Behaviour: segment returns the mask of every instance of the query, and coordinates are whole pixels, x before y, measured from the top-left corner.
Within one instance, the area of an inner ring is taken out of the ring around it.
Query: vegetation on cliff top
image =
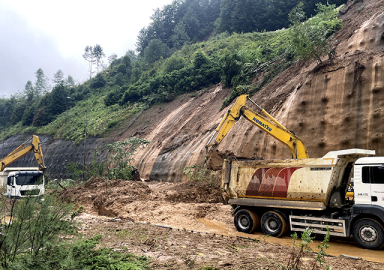
[[[331,55],[332,47],[329,37],[342,26],[337,17],[338,12],[333,5],[318,5],[319,15],[304,23],[304,11],[313,1],[306,1],[291,12],[279,17],[283,21],[283,17],[289,18],[294,27],[273,32],[257,32],[237,34],[238,29],[233,25],[252,25],[251,22],[240,24],[241,16],[236,21],[234,15],[225,14],[233,1],[203,1],[199,7],[193,5],[197,1],[174,1],[174,3],[156,11],[148,28],[160,27],[153,36],[143,30],[139,35],[137,47],[138,55],[130,51],[122,58],[111,57],[110,65],[82,84],[75,86],[70,76],[65,79],[62,74],[57,73],[54,79],[55,85],[51,91],[44,94],[46,79],[42,71],[36,72],[36,83],[27,82],[23,93],[13,96],[9,99],[0,99],[0,126],[4,127],[1,140],[18,133],[48,134],[56,138],[72,140],[76,143],[84,139],[84,129],[87,124],[87,136],[103,136],[113,128],[119,127],[123,130],[122,125],[127,119],[155,103],[171,101],[180,94],[193,92],[221,82],[226,87],[231,87],[231,95],[223,103],[224,108],[238,95],[246,93],[251,94],[255,93],[298,59],[320,58],[325,55]],[[189,19],[200,22],[205,27],[199,27],[199,33],[194,36],[187,31],[188,26],[177,23],[177,18],[183,22]],[[207,13],[211,4],[218,9],[217,2],[221,2],[215,28]],[[280,7],[276,1],[269,1],[277,13],[290,1],[279,1]],[[220,28],[220,19],[228,15],[234,18],[228,22],[229,29]],[[190,43],[205,38],[210,33],[210,38],[204,42]],[[242,3],[237,3],[233,10],[238,12]],[[170,24],[165,24],[173,17],[175,21]],[[173,40],[173,44],[167,44],[164,40]],[[257,83],[252,85],[251,80],[256,78]],[[249,26],[249,31],[259,30]],[[323,47],[329,48],[325,51],[319,52]],[[87,46],[85,56],[91,49]]]

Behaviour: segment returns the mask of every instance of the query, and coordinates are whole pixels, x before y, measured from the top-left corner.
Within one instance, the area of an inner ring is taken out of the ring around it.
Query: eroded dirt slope
[[[383,1],[351,1],[341,10],[340,15],[344,22],[344,28],[335,36],[339,43],[336,59],[332,62],[326,59],[320,64],[316,63],[298,64],[294,65],[280,75],[252,98],[297,135],[302,138],[307,147],[310,157],[321,157],[329,151],[353,148],[375,149],[378,155],[384,155],[384,127],[381,123],[384,111],[384,61],[383,57],[384,39],[384,6]],[[169,103],[156,106],[144,112],[137,120],[119,139],[126,139],[133,135],[142,137],[151,141],[149,146],[138,153],[135,162],[143,179],[176,182],[186,180],[182,172],[184,167],[196,164],[203,164],[205,152],[204,147],[212,132],[227,110],[219,111],[222,102],[230,91],[217,84],[216,86],[193,97],[186,95],[180,97]],[[232,151],[236,156],[249,157],[259,156],[268,159],[290,158],[291,154],[284,146],[243,119],[238,121],[219,146],[220,151]],[[247,105],[256,111],[251,103]]]

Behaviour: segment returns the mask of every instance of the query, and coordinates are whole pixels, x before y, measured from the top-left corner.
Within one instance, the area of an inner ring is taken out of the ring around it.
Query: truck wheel
[[[238,211],[237,211],[234,218],[234,223],[236,228],[239,232],[250,233],[254,232],[259,227],[260,221],[258,215],[251,211],[246,209],[242,209]]]
[[[266,234],[276,237],[280,237],[284,235],[288,230],[288,226],[287,222],[284,217],[280,214],[276,212],[272,211],[270,211],[265,213],[262,217],[261,223],[262,227],[262,231]]]
[[[353,227],[353,232],[352,232],[354,240],[362,247],[366,249],[379,249],[384,246],[384,231],[383,227],[380,223],[375,220],[367,218],[363,218],[356,222]]]

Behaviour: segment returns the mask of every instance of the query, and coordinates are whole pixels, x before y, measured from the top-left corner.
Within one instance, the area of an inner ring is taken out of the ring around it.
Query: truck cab
[[[42,196],[45,191],[44,185],[45,181],[43,172],[38,170],[38,168],[6,168],[2,174],[2,178],[3,186],[6,191],[4,195],[10,198],[19,198],[31,196]]]
[[[373,205],[380,206],[384,208],[384,157],[366,157],[358,159],[355,163],[354,168],[354,194],[355,204],[360,205]]]

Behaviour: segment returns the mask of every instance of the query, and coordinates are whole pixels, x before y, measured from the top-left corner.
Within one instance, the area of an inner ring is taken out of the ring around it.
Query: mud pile
[[[172,202],[197,203],[221,203],[222,199],[220,190],[218,186],[212,186],[209,184],[198,182],[186,182],[177,184],[168,190],[166,195],[165,200]]]
[[[132,219],[136,217],[131,215],[142,214],[142,211],[138,211],[138,207],[148,208],[144,211],[150,211],[161,205],[168,205],[178,203],[189,204],[205,203],[209,204],[222,202],[220,191],[218,187],[206,183],[196,182],[189,182],[176,184],[164,183],[151,183],[147,184],[142,182],[122,180],[121,179],[111,180],[106,180],[98,177],[94,177],[80,186],[68,188],[62,191],[58,194],[67,201],[72,202],[79,206],[81,205],[85,207],[87,211],[111,217],[123,217]],[[196,216],[205,216],[207,211],[212,208],[209,206],[204,206],[197,209]]]

